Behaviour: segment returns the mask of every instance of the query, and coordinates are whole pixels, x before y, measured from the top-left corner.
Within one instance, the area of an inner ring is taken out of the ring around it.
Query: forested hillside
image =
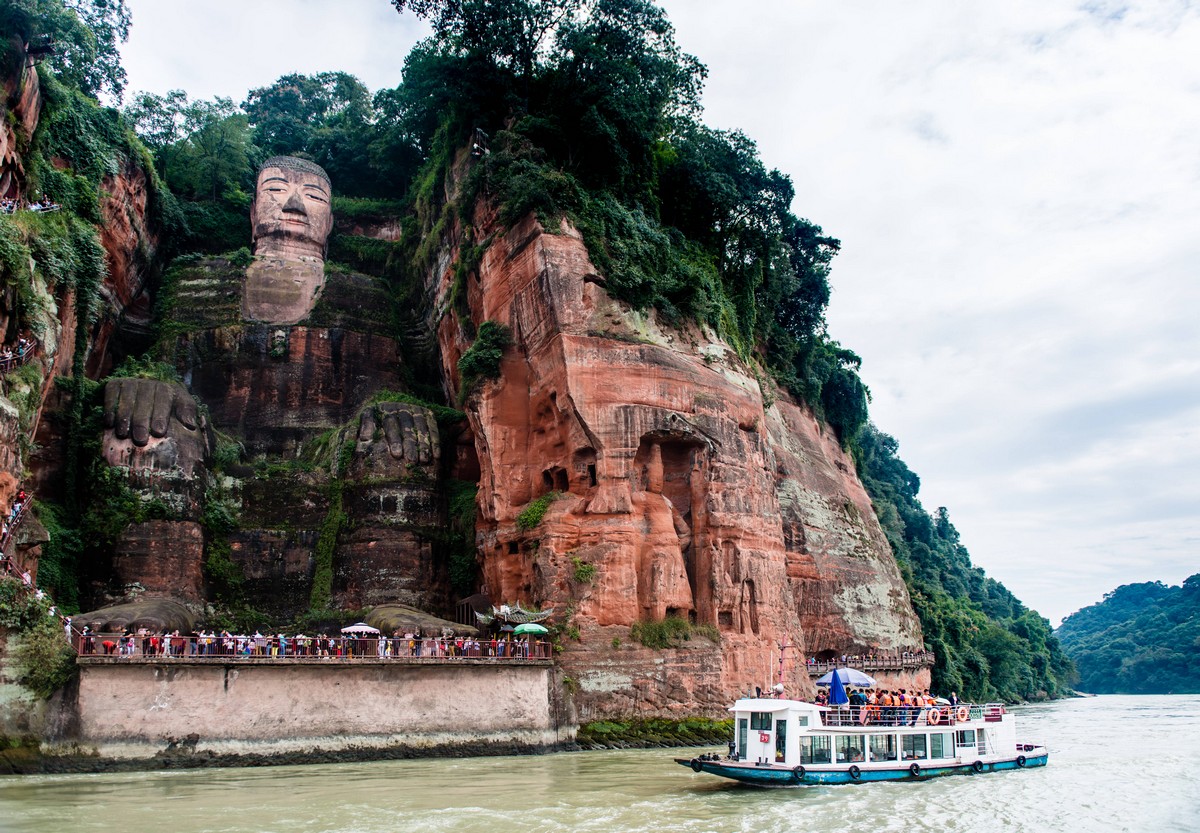
[[[1078,667],[1081,691],[1102,694],[1133,694],[1200,693],[1200,573],[1183,580],[1182,586],[1170,586],[1155,582],[1124,585],[1105,595],[1103,601],[1068,616],[1056,632],[1064,649]]]
[[[385,280],[391,292],[397,337],[404,341],[429,263],[453,219],[466,225],[467,244],[457,253],[464,282],[485,241],[471,239],[470,218],[477,199],[488,201],[508,225],[535,211],[549,229],[565,217],[580,231],[610,295],[671,323],[700,323],[720,335],[759,376],[764,391],[784,390],[811,407],[853,453],[908,586],[929,647],[938,654],[934,688],[972,699],[1017,699],[1059,695],[1067,689],[1072,668],[1044,620],[973,565],[944,509],[931,516],[917,500],[918,479],[897,456],[897,443],[868,423],[869,393],[858,375],[861,359],[830,336],[825,324],[830,265],[841,243],[792,211],[798,199],[788,175],[763,165],[754,142],[740,132],[715,130],[702,123],[699,102],[706,69],[678,45],[664,12],[648,0],[497,0],[470,3],[392,0],[399,13],[416,13],[433,23],[434,35],[408,54],[398,86],[373,93],[348,74],[289,75],[242,100],[191,101],[185,91],[134,93],[120,113],[95,104],[98,91],[120,92],[124,80],[114,53],[126,18],[100,13],[120,3],[2,0],[3,20],[19,22],[25,40],[54,36],[65,47],[43,65],[48,114],[33,146],[30,185],[50,191],[64,204],[62,232],[90,251],[98,183],[102,173],[150,150],[156,222],[169,233],[160,254],[237,252],[248,244],[246,216],[258,164],[275,153],[310,157],[331,174],[337,217],[401,217],[400,241],[371,240],[335,230],[328,258]],[[99,474],[77,477],[71,469],[59,506],[46,506],[46,516],[59,519],[42,569],[67,605],[80,594],[80,541],[93,539],[102,520],[92,511]],[[0,235],[20,256],[4,258],[4,284],[19,284],[28,249],[48,245],[48,231],[2,218]],[[94,381],[84,380],[80,361],[69,433],[79,445],[82,423],[97,405]],[[482,147],[466,182],[452,182],[454,156],[472,139]],[[417,367],[409,386],[431,400],[441,394],[428,365]],[[69,161],[71,174],[45,163],[52,156]],[[99,279],[78,269],[88,288]]]

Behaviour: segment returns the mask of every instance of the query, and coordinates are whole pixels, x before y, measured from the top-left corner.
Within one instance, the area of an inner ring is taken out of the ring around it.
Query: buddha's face
[[[264,167],[258,175],[255,199],[251,211],[255,254],[267,255],[324,257],[325,245],[333,224],[328,183],[319,175],[294,168],[276,167]]]

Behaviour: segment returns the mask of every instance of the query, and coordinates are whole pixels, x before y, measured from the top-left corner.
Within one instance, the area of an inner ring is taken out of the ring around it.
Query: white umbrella
[[[839,668],[834,671],[830,671],[815,682],[817,686],[830,686],[835,672],[842,684],[857,687],[873,687],[876,683],[872,677],[856,669],[846,668]]]
[[[380,635],[380,630],[365,623],[360,622],[343,628],[340,631],[345,634],[360,635]]]

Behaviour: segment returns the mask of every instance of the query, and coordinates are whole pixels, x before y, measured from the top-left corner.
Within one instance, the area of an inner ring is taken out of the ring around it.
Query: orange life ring
[[[938,725],[941,718],[941,714],[939,710],[935,709],[930,709],[927,716],[927,721],[929,725]]]
[[[956,718],[958,722],[966,722],[969,718],[969,709],[965,706],[961,706],[957,709]]]

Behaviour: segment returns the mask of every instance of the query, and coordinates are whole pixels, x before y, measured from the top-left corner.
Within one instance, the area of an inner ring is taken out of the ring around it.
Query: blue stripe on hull
[[[744,783],[763,786],[796,786],[820,784],[847,784],[886,781],[915,781],[955,774],[979,774],[988,772],[1019,769],[1018,761],[1014,760],[985,763],[980,773],[976,773],[971,764],[928,767],[922,767],[918,775],[914,776],[907,770],[879,770],[861,769],[858,779],[853,779],[848,770],[828,770],[824,771],[807,769],[802,779],[798,780],[791,770],[768,767],[752,767],[734,766],[712,761],[700,761],[701,772],[728,778]],[[1048,755],[1026,758],[1025,768],[1044,766],[1048,763]],[[693,762],[677,759],[680,764],[689,765]]]

